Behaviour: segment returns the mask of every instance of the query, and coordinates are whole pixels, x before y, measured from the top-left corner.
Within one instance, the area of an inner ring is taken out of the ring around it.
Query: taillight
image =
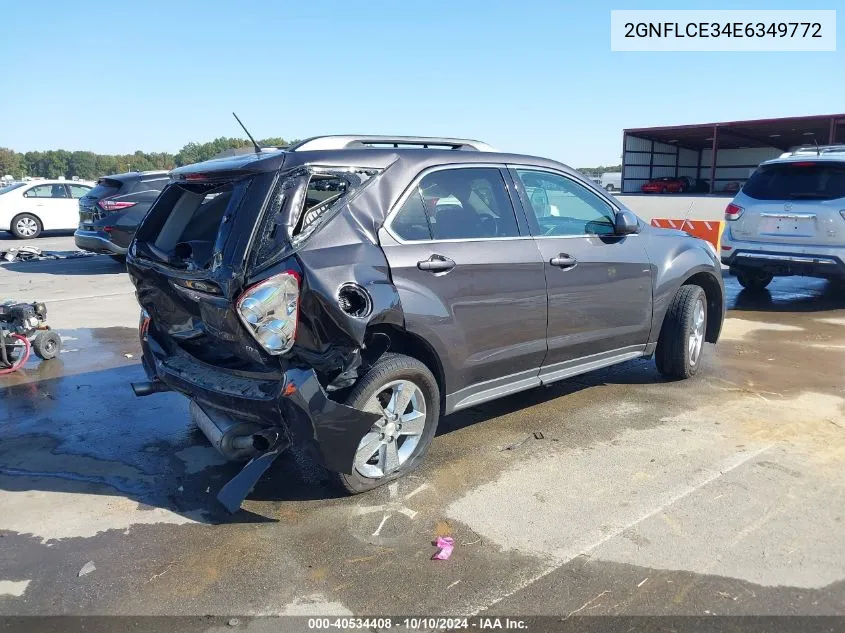
[[[298,319],[299,275],[292,271],[287,271],[263,281],[247,289],[238,299],[236,307],[238,316],[262,348],[270,354],[277,355],[287,352],[294,344]]]
[[[118,201],[107,199],[100,199],[97,204],[102,209],[108,212],[112,212],[132,207],[137,204],[136,202]]]
[[[733,221],[738,219],[742,214],[745,209],[741,207],[730,202],[726,207],[724,216],[726,221]]]

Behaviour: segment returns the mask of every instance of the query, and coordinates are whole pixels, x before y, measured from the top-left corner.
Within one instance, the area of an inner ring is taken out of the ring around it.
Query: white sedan
[[[74,230],[79,224],[79,214],[78,199],[87,194],[93,187],[93,183],[78,181],[50,180],[40,180],[13,184],[0,188],[0,230],[10,231],[16,238],[25,239],[37,237],[43,230]]]

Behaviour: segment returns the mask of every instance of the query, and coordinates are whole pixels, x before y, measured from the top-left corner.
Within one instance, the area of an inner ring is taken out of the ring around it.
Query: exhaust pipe
[[[268,429],[257,432],[252,435],[252,447],[258,452],[263,453],[275,447],[279,439],[279,432]]]
[[[160,381],[156,380],[157,381],[149,381],[130,383],[136,397],[141,397],[151,395],[157,393],[171,391],[170,387]]]

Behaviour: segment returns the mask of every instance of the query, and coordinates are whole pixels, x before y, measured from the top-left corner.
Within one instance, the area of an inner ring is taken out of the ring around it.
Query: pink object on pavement
[[[454,539],[450,537],[438,537],[435,542],[435,544],[440,550],[432,556],[432,560],[448,560],[452,553],[454,546]]]

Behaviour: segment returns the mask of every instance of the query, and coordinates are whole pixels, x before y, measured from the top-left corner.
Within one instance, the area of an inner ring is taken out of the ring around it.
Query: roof
[[[718,129],[718,148],[723,149],[732,149],[752,147],[773,147],[786,151],[792,147],[806,144],[815,138],[819,143],[828,143],[832,121],[838,121],[841,129],[845,129],[845,113],[835,114],[705,123],[699,124],[642,128],[631,128],[624,130],[626,134],[659,142],[677,145],[694,149],[706,149],[712,146],[714,129]]]
[[[359,147],[350,149],[330,149],[298,151],[277,150],[218,158],[178,168],[170,173],[177,178],[186,174],[230,172],[234,174],[260,173],[280,169],[283,165],[286,169],[307,165],[342,168],[351,166],[363,168],[384,169],[397,161],[423,169],[429,166],[456,163],[494,163],[498,164],[525,163],[576,172],[567,166],[545,158],[517,154],[481,151],[450,150],[446,149]]]
[[[761,164],[765,165],[769,164],[790,163],[795,163],[799,162],[804,163],[831,162],[845,162],[845,153],[823,153],[819,155],[811,154],[803,154],[783,156],[765,161]]]

